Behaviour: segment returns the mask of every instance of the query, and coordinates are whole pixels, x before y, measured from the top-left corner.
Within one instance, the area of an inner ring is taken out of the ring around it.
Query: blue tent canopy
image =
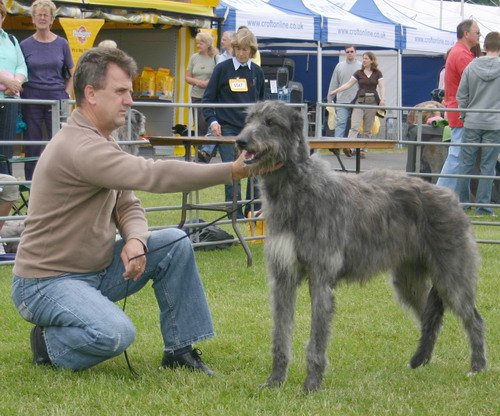
[[[321,32],[321,39],[324,48],[328,44],[342,45],[349,44],[353,44],[358,46],[375,47],[394,49],[398,48],[400,42],[396,32],[397,25],[390,21],[373,23],[362,17],[343,9],[333,2],[329,0],[270,0],[269,4],[287,13],[292,13],[298,11],[316,16],[320,16],[322,21]]]

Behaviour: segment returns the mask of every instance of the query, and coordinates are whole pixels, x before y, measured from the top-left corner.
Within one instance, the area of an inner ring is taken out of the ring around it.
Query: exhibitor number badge
[[[230,79],[229,82],[229,86],[231,91],[234,92],[248,92],[248,88],[247,81],[245,78],[239,78],[235,79]]]

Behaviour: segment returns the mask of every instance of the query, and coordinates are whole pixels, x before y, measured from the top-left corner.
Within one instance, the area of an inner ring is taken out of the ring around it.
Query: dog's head
[[[246,120],[246,125],[237,138],[236,143],[239,149],[245,152],[245,163],[252,173],[256,174],[280,163],[287,165],[287,161],[293,160],[295,164],[309,157],[309,149],[303,134],[304,121],[302,116],[298,110],[280,101],[265,101],[258,103],[249,110]]]
[[[146,131],[145,127],[146,119],[145,115],[141,112],[135,109],[131,109],[131,122],[133,130],[134,130],[135,136],[140,136],[145,135]]]
[[[422,112],[422,123],[425,124],[429,118],[436,116],[444,116],[440,109],[445,107],[442,104],[436,101],[427,101],[416,105],[415,107],[422,108],[426,108],[430,109]],[[408,114],[407,122],[410,124],[418,124],[418,111],[411,110]]]
[[[181,136],[186,135],[188,135],[184,133],[187,133],[188,130],[186,125],[184,124],[175,124],[177,125],[173,126],[172,130],[174,134],[177,134]]]

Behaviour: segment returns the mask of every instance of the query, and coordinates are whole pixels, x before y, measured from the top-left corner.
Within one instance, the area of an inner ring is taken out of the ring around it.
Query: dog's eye
[[[275,124],[274,123],[272,119],[268,118],[266,118],[265,122],[266,126],[271,127]]]

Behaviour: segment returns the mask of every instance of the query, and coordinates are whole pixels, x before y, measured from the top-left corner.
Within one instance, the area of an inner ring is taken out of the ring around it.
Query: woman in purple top
[[[22,98],[33,99],[59,100],[68,98],[72,88],[73,62],[67,40],[58,36],[50,30],[55,17],[56,7],[51,0],[36,0],[31,7],[32,19],[37,31],[28,38],[22,41],[20,45],[24,55],[28,69],[29,82],[25,84]],[[22,109],[23,118],[27,125],[27,129],[24,134],[24,140],[42,140],[42,126],[45,125],[49,140],[52,136],[52,119],[51,106],[44,105],[25,104]],[[40,156],[43,146],[25,146],[25,153],[27,157]],[[25,163],[25,179],[31,181],[36,162]],[[64,65],[68,70],[70,78],[66,79],[63,74]]]

